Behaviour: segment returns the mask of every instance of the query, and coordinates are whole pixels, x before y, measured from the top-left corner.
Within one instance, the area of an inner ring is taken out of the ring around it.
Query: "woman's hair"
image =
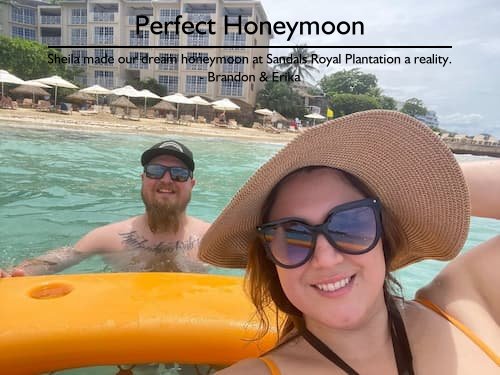
[[[245,281],[245,285],[256,308],[260,323],[261,335],[263,336],[269,331],[271,324],[276,326],[279,334],[278,341],[295,329],[299,334],[305,326],[302,312],[293,305],[286,296],[281,286],[276,269],[276,265],[268,258],[262,243],[257,237],[253,242],[249,244],[249,256]],[[381,213],[382,219],[382,240],[386,270],[386,274],[383,287],[385,300],[388,306],[395,306],[393,296],[401,296],[402,288],[395,278],[388,271],[396,250],[406,246],[406,240],[392,213],[386,207],[382,207]],[[281,180],[273,189],[264,203],[261,213],[262,222],[266,222],[280,189],[293,175],[310,173],[315,170],[329,167],[317,166],[311,166],[296,170]],[[366,197],[376,197],[372,190],[356,177],[346,172],[339,170],[352,185],[356,189]],[[285,320],[279,318],[279,312],[285,313]],[[269,316],[270,311],[274,312],[273,316]],[[297,336],[293,335],[290,339]]]

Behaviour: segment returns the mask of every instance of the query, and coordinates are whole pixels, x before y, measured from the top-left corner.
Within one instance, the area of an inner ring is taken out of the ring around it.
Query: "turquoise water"
[[[0,240],[0,267],[7,267],[51,249],[72,244],[87,232],[96,227],[142,213],[143,207],[140,197],[140,156],[143,150],[157,142],[170,137],[169,133],[161,136],[38,130],[21,129],[5,126],[1,126],[0,155],[0,226],[2,233]],[[196,161],[195,176],[197,181],[188,213],[208,221],[213,221],[232,196],[253,172],[282,146],[277,144],[210,138],[172,136],[188,145],[193,151]],[[418,288],[428,282],[446,263],[435,261],[425,261],[401,270],[397,275],[404,287],[404,294],[410,298]],[[466,250],[500,232],[500,221],[473,218],[471,231],[465,249]],[[105,266],[99,257],[94,257],[68,269],[64,273],[81,273],[105,271]],[[214,269],[214,273],[231,273],[241,274],[241,271]],[[459,156],[460,160],[478,158],[469,156]]]

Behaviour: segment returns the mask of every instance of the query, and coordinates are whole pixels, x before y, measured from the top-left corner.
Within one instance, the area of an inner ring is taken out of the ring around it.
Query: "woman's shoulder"
[[[500,320],[500,300],[498,296],[498,285],[500,285],[500,273],[498,269],[500,262],[500,235],[495,237],[469,250],[449,263],[436,277],[431,283],[418,291],[416,295],[418,300],[427,301],[427,305],[444,318],[460,330],[466,330],[495,352],[500,352],[500,328],[498,324]]]

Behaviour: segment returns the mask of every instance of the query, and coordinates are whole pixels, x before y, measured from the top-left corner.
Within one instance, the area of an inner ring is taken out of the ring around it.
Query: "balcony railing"
[[[164,38],[160,38],[159,41],[159,45],[162,46],[174,46],[174,47],[179,45],[179,38],[170,38],[166,39]]]
[[[41,15],[41,24],[46,25],[57,25],[61,24],[61,16],[49,15]]]
[[[60,45],[61,43],[61,37],[46,37],[42,36],[41,39],[42,44],[49,45]]]
[[[71,44],[76,46],[79,45],[86,45],[87,43],[87,38],[85,37],[80,37],[76,38],[72,38],[71,40]]]
[[[115,20],[115,14],[117,13],[111,12],[93,12],[92,15],[92,20],[95,22],[114,22]]]
[[[227,22],[231,24],[235,24],[238,23],[239,19],[238,16],[228,16],[227,19],[228,20]],[[241,19],[241,23],[244,24],[249,21],[249,17],[245,16],[242,16]]]
[[[206,21],[204,22],[210,21],[210,20],[215,18],[215,14],[205,13],[188,13],[187,17],[189,21],[196,22],[194,23]]]
[[[129,41],[131,46],[149,46],[149,38],[130,38]]]
[[[71,19],[71,24],[87,24],[87,16],[72,16]]]
[[[112,45],[113,43],[113,36],[95,36],[94,39],[94,44],[101,45]]]

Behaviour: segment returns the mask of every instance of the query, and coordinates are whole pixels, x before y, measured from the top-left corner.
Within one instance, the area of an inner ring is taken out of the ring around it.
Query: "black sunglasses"
[[[192,171],[186,168],[182,167],[173,167],[165,166],[157,164],[148,164],[144,166],[144,172],[148,178],[155,179],[162,179],[166,172],[169,172],[170,177],[173,181],[180,182],[184,182],[188,180],[192,175]]]
[[[381,237],[381,221],[380,204],[378,200],[373,198],[368,198],[346,203],[338,206],[331,210],[322,224],[310,225],[300,218],[285,218],[258,226],[257,231],[269,258],[277,265],[284,268],[296,268],[306,263],[313,255],[318,234],[323,234],[331,245],[339,252],[356,255],[366,253],[375,247]]]

